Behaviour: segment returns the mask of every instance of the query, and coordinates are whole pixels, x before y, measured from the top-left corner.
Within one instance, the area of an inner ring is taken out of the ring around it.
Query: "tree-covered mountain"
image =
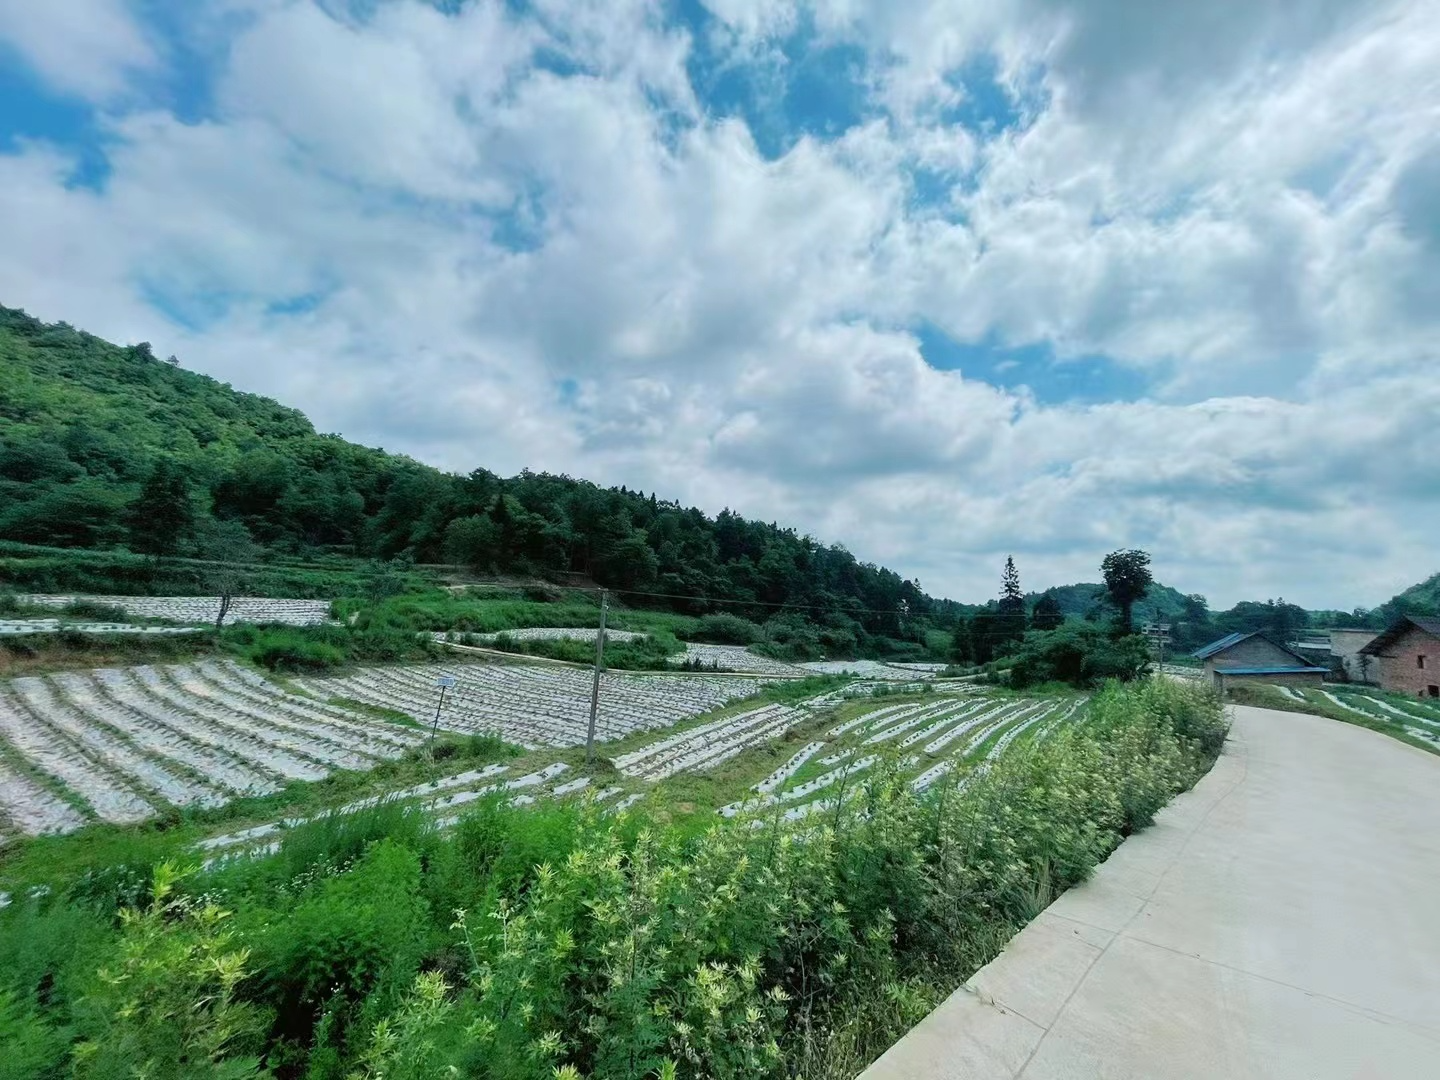
[[[460,563],[484,572],[582,578],[632,594],[651,593],[728,602],[656,598],[651,601],[687,611],[732,610],[761,621],[787,610],[816,624],[840,650],[876,638],[920,644],[931,629],[952,625],[962,607],[926,595],[917,583],[790,529],[723,511],[715,517],[657,496],[529,471],[505,479],[480,467],[466,476],[447,473],[402,456],[316,432],[304,414],[155,357],[147,343],[121,347],[63,324],[46,324],[17,309],[0,308],[0,539],[77,548],[128,548],[156,555],[205,555],[210,536],[251,538],[273,556],[327,552],[382,559],[406,556],[422,563]]]
[[[1401,592],[1381,606],[1380,611],[1388,620],[1400,615],[1417,615],[1440,616],[1440,572]]]

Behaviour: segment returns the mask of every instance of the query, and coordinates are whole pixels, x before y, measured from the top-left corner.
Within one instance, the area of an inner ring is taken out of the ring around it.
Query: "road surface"
[[[1164,810],[1153,828],[1128,839],[1087,883],[1064,895],[1012,941],[1006,950],[865,1072],[861,1080],[998,1080],[1251,1078],[1429,1080],[1440,1077],[1440,758],[1365,729],[1302,714],[1236,706],[1232,739],[1210,775]]]

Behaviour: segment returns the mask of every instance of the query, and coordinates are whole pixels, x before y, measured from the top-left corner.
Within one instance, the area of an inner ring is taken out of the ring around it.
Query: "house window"
[[[1424,670],[1426,658],[1422,653],[1421,655],[1417,655],[1417,668]]]

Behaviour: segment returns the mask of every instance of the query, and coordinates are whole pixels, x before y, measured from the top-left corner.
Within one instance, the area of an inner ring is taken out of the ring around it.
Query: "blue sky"
[[[1434,571],[1440,488],[1434,469],[1440,221],[1440,16],[1424,2],[1158,5],[1132,0],[613,0],[207,0],[80,0],[46,5],[0,0],[0,299],[122,341],[148,340],[190,366],[306,409],[319,427],[455,469],[551,469],[788,522],[964,600],[990,595],[1005,555],[1015,552],[1030,588],[1087,577],[1110,548],[1145,544],[1165,580],[1218,602],[1279,595],[1314,606],[1373,604]]]

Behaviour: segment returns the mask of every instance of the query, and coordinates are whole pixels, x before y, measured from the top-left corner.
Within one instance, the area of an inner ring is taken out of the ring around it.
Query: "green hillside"
[[[1440,616],[1440,572],[1398,594],[1381,607],[1387,618],[1403,614]]]
[[[112,587],[121,591],[155,591],[187,586],[172,570],[187,557],[217,557],[207,545],[216,534],[256,543],[266,562],[409,558],[418,564],[459,564],[480,573],[595,583],[625,592],[627,600],[696,613],[733,612],[757,622],[788,620],[774,635],[792,642],[799,652],[923,652],[930,631],[954,623],[961,606],[931,597],[893,571],[861,562],[843,548],[723,510],[717,517],[650,495],[537,472],[504,479],[480,467],[463,477],[316,431],[302,413],[156,358],[147,344],[121,347],[63,324],[45,324],[16,309],[0,308],[0,542],[0,583],[19,588],[101,588],[113,563]],[[166,563],[147,581],[129,550]],[[57,561],[54,548],[108,553]],[[48,546],[27,561],[16,544]]]

